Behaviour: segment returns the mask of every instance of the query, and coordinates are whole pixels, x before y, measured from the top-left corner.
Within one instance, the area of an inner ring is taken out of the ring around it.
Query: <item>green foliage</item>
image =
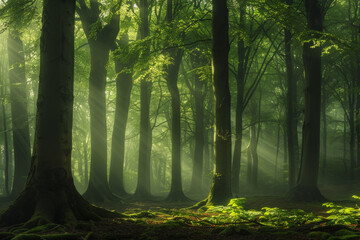
[[[346,225],[359,224],[360,222],[360,209],[356,206],[355,208],[351,207],[344,207],[340,205],[337,205],[333,203],[329,202],[323,204],[323,206],[330,208],[331,209],[326,212],[330,215],[326,218],[329,220],[328,224],[341,224]],[[359,200],[360,198],[359,196],[354,195],[353,198]]]

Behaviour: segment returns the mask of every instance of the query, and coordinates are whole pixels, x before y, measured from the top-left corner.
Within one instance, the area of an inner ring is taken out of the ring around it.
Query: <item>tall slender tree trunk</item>
[[[353,101],[350,96],[349,99],[349,103],[350,101],[349,108],[349,135],[350,139],[349,141],[350,161],[350,180],[354,180],[354,169],[356,165],[355,142],[355,133],[356,135],[355,128],[356,130],[355,123],[355,113]]]
[[[171,118],[172,147],[172,175],[170,192],[167,198],[168,201],[182,201],[186,199],[182,189],[181,168],[181,143],[180,112],[180,96],[177,84],[179,70],[182,57],[184,51],[177,49],[171,54],[174,58],[174,62],[170,64],[167,68],[167,74],[166,79],[171,98],[172,113]]]
[[[278,186],[277,181],[278,183],[278,161],[280,145],[280,124],[278,124],[277,135],[276,153],[275,158],[275,165],[274,178],[274,182],[275,188],[276,190]]]
[[[195,89],[194,93],[195,103],[195,148],[193,162],[193,166],[192,179],[190,188],[190,192],[197,193],[202,192],[202,178],[204,157],[203,152],[204,154],[204,130],[205,132],[204,125],[204,100],[203,87],[204,83],[200,79],[199,73],[195,73]],[[200,62],[200,57],[197,55],[201,53],[195,53],[194,62]]]
[[[322,88],[322,104],[321,111],[323,123],[322,128],[322,169],[323,177],[326,172],[327,162],[327,127],[326,108],[326,97],[325,81]]]
[[[144,76],[141,80],[140,87],[140,134],[139,155],[138,174],[138,182],[137,187],[135,193],[135,197],[142,199],[147,199],[151,197],[150,181],[151,183],[150,174],[151,147],[152,145],[152,130],[150,126],[150,106],[152,83],[148,76]],[[140,14],[140,38],[144,39],[150,36],[149,21],[149,5],[147,0],[140,0],[140,6],[139,4]],[[145,58],[149,55],[149,47],[146,47],[141,56]]]
[[[291,190],[290,196],[293,200],[310,201],[323,201],[324,199],[319,190],[317,184],[318,178],[319,162],[320,140],[320,128],[321,84],[322,75],[321,74],[321,47],[315,45],[314,41],[304,43],[303,49],[303,59],[305,71],[305,81],[304,85],[305,95],[305,105],[303,129],[303,138],[301,164],[298,183],[296,187]],[[320,32],[322,29],[322,18],[320,5],[317,0],[305,0],[306,16],[309,29]]]
[[[124,166],[125,144],[125,137],[130,101],[131,92],[133,84],[132,74],[133,62],[129,62],[125,63],[119,58],[121,56],[115,56],[114,60],[115,62],[115,69],[117,74],[116,81],[116,103],[114,125],[112,139],[111,156],[111,160],[109,180],[109,185],[112,191],[120,196],[127,196],[124,186]],[[129,37],[126,32],[118,43],[118,47],[127,49],[129,44]]]
[[[114,47],[115,41],[119,31],[119,16],[114,12],[109,22],[105,26],[100,25],[96,32],[94,37],[94,31],[93,26],[98,23],[101,24],[100,17],[100,3],[96,0],[91,0],[88,8],[84,0],[78,0],[79,4],[77,11],[79,15],[90,47],[91,63],[91,67],[89,79],[89,100],[90,118],[91,154],[90,177],[88,187],[83,197],[93,202],[100,202],[108,200],[114,200],[118,199],[111,193],[108,183],[107,174],[107,136],[106,113],[106,97],[105,92],[107,71],[106,67],[109,57],[110,49]]]
[[[285,29],[285,58],[287,78],[287,110],[286,114],[287,126],[287,131],[288,137],[287,136],[288,145],[287,143],[288,148],[289,162],[288,166],[289,182],[289,187],[290,189],[295,186],[296,170],[296,166],[299,160],[299,154],[297,126],[297,115],[296,111],[297,99],[297,83],[293,73],[293,61],[291,49],[291,43],[292,35],[290,29]],[[287,0],[287,5],[291,6],[293,1],[291,0]]]
[[[237,43],[237,52],[238,62],[236,79],[237,87],[236,113],[236,125],[235,142],[233,158],[232,165],[232,190],[234,194],[238,194],[240,190],[239,183],[240,183],[239,176],[240,178],[241,158],[242,148],[242,144],[243,112],[243,108],[244,102],[243,104],[245,81],[245,71],[246,73],[245,64],[245,42],[243,38],[240,38]],[[244,0],[241,6],[240,19],[240,24],[244,26],[245,24],[245,2]]]
[[[256,127],[254,123],[250,128],[250,138],[251,144],[250,142],[250,147],[252,162],[251,186],[252,186],[254,190],[256,190],[258,186],[258,160],[257,145],[257,141],[258,135],[256,132]]]
[[[9,151],[8,137],[7,120],[5,104],[5,102],[6,101],[2,100],[2,112],[3,120],[4,138],[4,151],[5,169],[5,182],[4,180],[5,188],[5,192],[7,196],[10,196],[11,191],[10,184],[9,168],[10,164]],[[3,91],[4,93],[5,95],[5,91]]]
[[[13,188],[11,194],[11,199],[17,197],[23,189],[30,166],[31,152],[30,147],[30,139],[27,104],[27,86],[25,74],[25,63],[23,45],[19,32],[15,30],[10,30],[8,38],[8,43],[9,69],[10,93],[11,111],[14,154],[15,159],[14,179]]]
[[[347,164],[346,158],[347,156],[346,151],[347,153],[347,134],[346,121],[347,119],[345,111],[344,114],[344,119],[343,124],[344,122],[343,129],[343,161],[345,174],[348,175]]]
[[[54,222],[66,225],[75,225],[76,220],[96,220],[107,211],[92,206],[84,200],[75,189],[71,169],[73,101],[74,65],[74,32],[75,10],[75,0],[64,0],[60,1],[44,0],[43,5],[43,25],[40,46],[40,76],[34,150],[31,162],[31,166],[25,188],[15,201],[0,217],[0,225],[12,225],[27,222],[28,227]]]
[[[215,171],[213,179],[213,183],[207,200],[207,204],[220,205],[226,205],[232,196],[231,179],[231,123],[230,119],[231,105],[231,98],[229,88],[228,61],[228,56],[230,47],[228,33],[229,26],[228,21],[228,14],[227,1],[221,0],[212,0],[213,6],[212,32],[213,40],[213,75],[215,98]]]

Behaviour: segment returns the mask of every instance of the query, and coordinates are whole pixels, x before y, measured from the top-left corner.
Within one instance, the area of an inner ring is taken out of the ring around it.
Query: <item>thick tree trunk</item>
[[[215,99],[215,173],[213,179],[213,183],[207,200],[207,204],[220,205],[226,205],[232,196],[231,179],[231,123],[230,119],[231,101],[229,86],[228,64],[229,44],[228,31],[229,27],[228,22],[228,14],[227,1],[221,0],[213,0],[213,19],[212,23],[213,35],[213,72]]]
[[[43,15],[43,24],[40,48],[40,76],[35,138],[34,150],[31,162],[31,166],[25,189],[16,200],[0,217],[0,225],[11,225],[30,221],[25,226],[32,226],[49,222],[54,222],[64,224],[74,224],[76,220],[93,220],[98,219],[100,214],[106,210],[101,210],[91,205],[81,198],[74,185],[71,170],[72,129],[73,109],[74,56],[74,34],[75,0],[56,1],[52,0],[44,0]]]
[[[305,81],[304,85],[305,95],[305,105],[303,129],[303,138],[301,164],[300,169],[298,185],[290,191],[290,196],[293,200],[308,201],[323,201],[324,199],[319,190],[317,184],[318,178],[319,162],[320,140],[320,122],[321,88],[321,47],[314,45],[316,44],[312,41],[304,43],[303,49],[303,59],[305,71]],[[316,0],[306,0],[305,3],[307,20],[309,29],[316,31],[322,31],[322,22],[320,6],[319,2]]]
[[[116,81],[116,103],[114,125],[112,138],[111,157],[111,162],[109,180],[109,185],[112,191],[120,196],[127,196],[124,186],[124,166],[125,144],[125,135],[129,109],[131,92],[133,84],[132,71],[133,63],[131,62],[124,63],[119,57],[121,56],[115,56],[114,60],[115,62],[115,69],[117,74]],[[125,34],[119,42],[119,48],[127,48],[129,44],[129,39],[128,34]]]
[[[150,106],[152,83],[148,76],[144,76],[141,80],[140,87],[140,134],[139,155],[138,174],[138,182],[137,187],[135,193],[135,198],[146,199],[151,197],[150,181],[151,183],[150,174],[151,147],[152,145],[152,130],[150,126]],[[149,24],[148,20],[149,12],[149,5],[147,0],[140,0],[140,6],[139,4],[141,22],[139,28],[141,40],[147,38],[150,34]],[[140,57],[144,57],[146,58],[149,53],[149,48],[147,47],[144,51]]]
[[[13,187],[11,194],[11,198],[17,197],[24,187],[26,179],[30,166],[31,151],[30,148],[30,139],[27,104],[27,86],[25,74],[25,63],[22,40],[20,38],[20,33],[15,30],[10,30],[8,41],[9,70],[10,92],[13,139],[14,154],[15,160],[14,180]]]
[[[291,43],[292,35],[289,29],[285,29],[285,56],[287,79],[287,110],[286,114],[287,126],[287,134],[289,161],[288,167],[289,179],[289,187],[290,189],[295,186],[296,170],[296,166],[299,160],[298,140],[297,125],[297,115],[296,111],[297,97],[297,86],[296,79],[293,73],[293,63],[291,49]],[[287,0],[287,4],[290,5],[292,4],[292,0]]]

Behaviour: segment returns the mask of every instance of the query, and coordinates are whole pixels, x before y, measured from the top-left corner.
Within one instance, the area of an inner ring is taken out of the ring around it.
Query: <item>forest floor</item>
[[[197,202],[193,201],[182,203],[172,203],[154,200],[145,202],[126,201],[122,202],[111,202],[100,205],[105,208],[118,211],[124,214],[124,218],[106,219],[99,222],[81,223],[76,229],[52,228],[37,232],[33,230],[21,235],[13,235],[5,234],[6,229],[0,229],[0,239],[12,239],[16,240],[33,239],[85,239],[89,240],[124,239],[147,239],[151,240],[174,239],[237,239],[252,240],[259,239],[263,240],[288,239],[328,239],[332,240],[349,239],[360,239],[360,229],[358,225],[360,213],[355,201],[342,201],[324,206],[320,203],[313,203],[309,204],[289,202],[286,198],[282,197],[258,196],[260,197],[249,197],[245,199],[235,199],[229,206],[204,209],[198,211],[187,209]],[[9,203],[0,203],[0,211],[5,209]]]

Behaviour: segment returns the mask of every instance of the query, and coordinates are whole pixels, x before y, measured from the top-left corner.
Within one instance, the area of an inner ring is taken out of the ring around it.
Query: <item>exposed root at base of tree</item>
[[[42,239],[40,238],[32,238],[32,235],[37,235],[37,233],[41,233],[55,231],[65,232],[65,229],[80,229],[84,222],[98,221],[104,218],[108,218],[123,217],[123,215],[114,211],[110,211],[93,205],[84,200],[76,190],[71,179],[68,183],[61,186],[55,186],[52,188],[41,188],[41,186],[29,185],[7,210],[0,216],[0,227],[8,227],[8,231],[15,235],[14,239]],[[80,237],[70,234],[59,234],[63,237],[57,237],[57,235],[46,237],[40,236],[45,239],[77,239]]]

